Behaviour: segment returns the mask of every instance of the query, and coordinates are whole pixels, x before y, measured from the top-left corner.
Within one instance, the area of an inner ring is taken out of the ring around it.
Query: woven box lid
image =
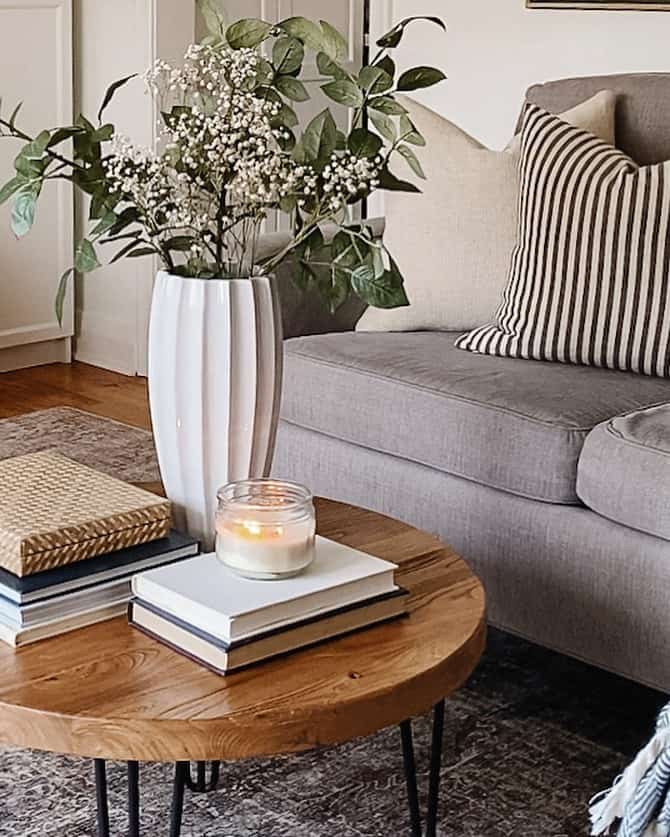
[[[128,484],[69,459],[54,451],[49,450],[0,461],[0,566],[21,577],[166,536],[170,529],[171,506],[168,500]]]

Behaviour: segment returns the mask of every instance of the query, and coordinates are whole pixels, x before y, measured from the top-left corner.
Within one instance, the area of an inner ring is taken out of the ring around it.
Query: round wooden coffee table
[[[7,744],[95,759],[99,837],[109,837],[105,761],[128,761],[130,836],[140,835],[139,762],[174,762],[176,766],[170,828],[171,837],[179,836],[185,790],[213,791],[218,779],[218,761],[296,752],[368,735],[391,725],[400,724],[413,837],[422,835],[410,718],[435,708],[426,835],[435,835],[445,697],[461,686],[479,661],[485,642],[485,594],[479,581],[457,554],[428,534],[377,513],[323,499],[316,502],[319,533],[400,565],[397,581],[411,592],[409,616],[243,670],[222,678],[131,628],[120,618],[18,649],[0,648],[0,741]],[[192,776],[190,762],[199,763]]]

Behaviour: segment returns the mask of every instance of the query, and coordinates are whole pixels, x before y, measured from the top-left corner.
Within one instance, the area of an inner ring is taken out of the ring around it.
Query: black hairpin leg
[[[429,791],[425,837],[436,837],[440,775],[444,726],[444,719],[445,703],[443,699],[434,708],[429,783]],[[414,751],[413,745],[411,721],[407,720],[400,724],[405,774],[406,780],[412,837],[422,837],[423,833],[421,822]]]
[[[96,759],[94,764],[96,788],[97,820],[97,825],[98,837],[110,837],[107,789],[106,766],[106,762],[100,759]]]
[[[190,762],[177,762],[175,766],[170,822],[170,837],[180,837],[183,813],[185,792],[187,788],[194,793],[208,793],[217,789],[220,777],[220,762],[214,761],[208,778],[206,762],[197,762],[195,779],[192,774]],[[445,704],[444,699],[434,707],[426,828],[425,837],[436,837]],[[412,837],[423,837],[419,802],[411,720],[400,723],[404,765],[407,788]],[[96,758],[95,769],[98,837],[111,837],[110,831],[107,789],[106,762]],[[127,763],[128,785],[128,837],[140,837],[139,762],[133,761]]]
[[[96,789],[97,817],[97,829],[98,837],[111,837],[109,818],[106,765],[104,760],[96,759],[94,765]],[[139,786],[139,762],[127,762],[128,787],[128,837],[140,837],[140,809]]]
[[[170,837],[180,837],[183,814],[183,807],[186,784],[190,771],[190,766],[188,762],[178,762],[175,766],[175,771],[171,811],[170,830]]]
[[[139,762],[132,761],[127,763],[128,783],[128,805],[129,837],[140,837],[140,810],[139,787]]]
[[[206,762],[196,762],[196,779],[191,776],[190,765],[187,765],[186,778],[186,785],[191,792],[196,793],[208,793],[216,790],[218,786],[220,775],[220,761],[214,761],[211,765],[211,770],[209,779],[207,779],[206,770],[207,766]]]
[[[182,823],[185,792],[187,788],[194,793],[207,793],[217,790],[220,776],[220,762],[216,761],[211,764],[210,776],[207,778],[207,766],[205,762],[197,762],[195,779],[192,775],[190,762],[176,762],[173,788],[170,825],[170,837],[180,837]]]

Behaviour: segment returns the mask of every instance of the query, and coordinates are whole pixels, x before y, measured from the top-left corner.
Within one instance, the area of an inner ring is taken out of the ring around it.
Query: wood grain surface
[[[392,519],[351,506],[320,499],[316,507],[320,534],[400,564],[399,583],[411,590],[409,617],[288,655],[222,678],[130,628],[124,619],[116,619],[19,649],[0,646],[0,741],[7,744],[90,757],[147,761],[230,759],[293,752],[365,735],[423,712],[463,684],[479,660],[485,643],[485,601],[482,586],[459,556],[427,534]]]

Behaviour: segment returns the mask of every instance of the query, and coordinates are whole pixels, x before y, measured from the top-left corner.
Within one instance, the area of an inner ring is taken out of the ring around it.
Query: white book
[[[41,623],[31,627],[21,628],[0,618],[0,641],[16,647],[21,646],[87,626],[123,615],[128,611],[128,599],[125,595],[121,600],[109,603],[99,607]]]
[[[303,574],[290,579],[273,581],[257,581],[241,578],[221,563],[214,553],[203,555],[168,566],[155,569],[134,576],[132,586],[134,595],[201,631],[225,642],[241,639],[398,590],[394,580],[396,565],[327,539],[317,537],[315,561]]]

